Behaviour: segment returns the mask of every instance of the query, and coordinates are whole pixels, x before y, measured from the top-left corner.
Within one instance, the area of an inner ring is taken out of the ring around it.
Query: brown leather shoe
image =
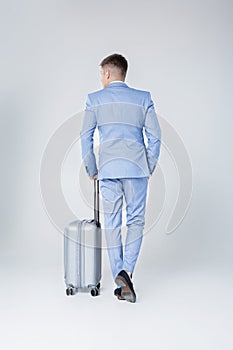
[[[130,302],[135,303],[136,301],[136,294],[133,287],[133,283],[131,282],[130,278],[125,270],[121,270],[115,279],[115,283],[119,286],[121,286],[121,296],[126,300]]]

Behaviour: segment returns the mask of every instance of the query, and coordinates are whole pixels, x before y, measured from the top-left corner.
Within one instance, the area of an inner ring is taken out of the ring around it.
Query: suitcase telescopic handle
[[[100,227],[100,223],[99,206],[99,180],[95,179],[94,180],[94,220],[95,220],[98,227]]]

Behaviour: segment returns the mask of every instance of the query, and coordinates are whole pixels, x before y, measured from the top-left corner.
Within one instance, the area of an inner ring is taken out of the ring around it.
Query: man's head
[[[113,54],[103,59],[100,64],[101,70],[100,68],[101,78],[101,82],[104,88],[108,86],[110,82],[114,81],[115,80],[119,80],[124,81],[127,73],[128,65],[127,61],[122,55],[118,54]]]

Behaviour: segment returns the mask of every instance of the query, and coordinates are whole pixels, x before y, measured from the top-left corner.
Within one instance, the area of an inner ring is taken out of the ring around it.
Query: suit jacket
[[[144,177],[151,175],[155,168],[160,154],[161,136],[161,131],[150,92],[136,89],[129,87],[125,82],[117,81],[113,81],[105,88],[88,94],[86,104],[82,128],[80,134],[81,139],[82,157],[88,175],[92,176],[98,172],[98,179],[111,178]],[[96,127],[98,127],[99,135],[99,163],[97,169],[96,159],[93,148],[93,137]],[[147,138],[147,148],[144,141],[144,131]]]

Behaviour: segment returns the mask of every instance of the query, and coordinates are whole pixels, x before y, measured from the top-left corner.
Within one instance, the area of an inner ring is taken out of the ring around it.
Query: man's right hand
[[[98,171],[95,175],[91,176],[89,176],[90,180],[92,180],[97,179],[98,175]]]

